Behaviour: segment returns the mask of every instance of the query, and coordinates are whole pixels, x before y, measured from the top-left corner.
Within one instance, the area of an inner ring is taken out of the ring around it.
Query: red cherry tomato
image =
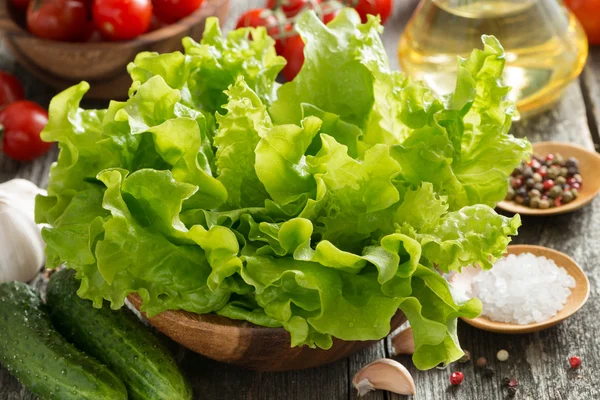
[[[34,102],[22,100],[23,101],[16,101],[0,111],[0,123],[2,126],[2,149],[4,153],[15,160],[24,161],[28,161],[38,157],[46,153],[53,144],[44,142],[40,139],[40,133],[44,128],[48,121],[48,112]]]
[[[10,0],[10,4],[16,9],[22,11],[26,11],[29,5],[30,1],[31,0]]]
[[[385,24],[391,14],[392,8],[392,0],[358,0],[358,4],[354,5],[355,0],[346,0],[346,2],[350,1],[350,3],[347,3],[355,8],[359,14],[363,23],[367,21],[367,15],[379,15],[381,19],[381,23]]]
[[[282,55],[285,47],[290,38],[298,35],[294,30],[292,23],[286,23],[282,34],[279,26],[272,28],[268,30],[269,35],[275,39],[275,47],[277,55]]]
[[[600,0],[564,0],[565,5],[571,9],[581,23],[588,37],[590,44],[600,44]]]
[[[304,60],[304,43],[298,34],[287,39],[286,41],[281,55],[287,60],[287,65],[283,68],[282,73],[286,80],[289,81],[293,80],[302,67]]]
[[[86,8],[83,2],[78,0],[41,0],[39,1],[32,1],[29,5],[27,12],[27,26],[30,32],[39,37],[52,40],[69,41],[73,41],[79,39],[85,29],[87,23],[88,15]]]
[[[150,0],[95,0],[93,6],[93,18],[95,25],[105,39],[112,40],[127,40],[132,39],[148,31],[151,21],[153,8]]]
[[[165,22],[171,23],[181,19],[191,14],[201,6],[203,0],[153,0],[152,2],[156,14],[159,19]]]
[[[326,1],[321,4],[321,12],[323,23],[327,24],[335,18],[341,11],[343,5],[337,1]]]
[[[306,8],[311,8],[312,5],[311,0],[267,0],[266,7],[273,10],[279,8],[283,11],[283,12],[288,18],[293,17],[302,11]]]
[[[24,91],[22,86],[15,76],[4,71],[0,71],[0,107],[4,107],[13,102],[24,99]]]
[[[267,9],[251,9],[240,16],[238,20],[236,25],[236,29],[244,27],[258,27],[262,26],[267,27],[273,27],[278,25],[277,19],[274,15],[271,10]]]

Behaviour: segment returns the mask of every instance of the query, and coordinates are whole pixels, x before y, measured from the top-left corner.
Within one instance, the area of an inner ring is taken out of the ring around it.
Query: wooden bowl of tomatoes
[[[181,49],[181,39],[187,36],[197,39],[201,38],[206,17],[217,16],[220,21],[225,21],[229,8],[230,0],[6,0],[0,0],[0,32],[6,45],[21,65],[41,80],[55,88],[61,90],[84,80],[92,85],[87,97],[102,100],[126,98],[131,81],[126,68],[138,53],[145,51],[170,52]],[[185,11],[185,3],[198,8]],[[181,12],[191,13],[181,18]]]

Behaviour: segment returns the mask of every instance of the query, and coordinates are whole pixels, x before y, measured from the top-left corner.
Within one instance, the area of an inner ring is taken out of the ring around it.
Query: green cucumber
[[[69,269],[65,269],[54,274],[49,282],[47,294],[47,304],[50,309],[50,316],[57,330],[80,349],[102,361],[122,378],[127,388],[130,399],[187,400],[192,398],[192,390],[187,380],[180,371],[173,357],[154,334],[128,309],[111,310],[106,303],[101,309],[94,308],[91,301],[82,299],[76,293],[81,283],[75,277],[75,272]]]
[[[106,367],[96,360],[79,351],[56,332],[38,294],[29,286],[21,282],[0,283],[0,363],[27,388],[41,399],[58,400],[119,400],[128,398],[126,389],[122,381]]]

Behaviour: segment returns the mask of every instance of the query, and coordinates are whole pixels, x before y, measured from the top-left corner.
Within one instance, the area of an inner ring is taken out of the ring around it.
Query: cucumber
[[[75,272],[69,269],[65,269],[54,274],[49,282],[47,294],[47,304],[50,310],[50,316],[57,330],[80,349],[97,358],[107,365],[122,378],[127,388],[130,399],[187,400],[192,398],[192,390],[187,380],[180,371],[173,357],[154,334],[129,310],[125,307],[119,310],[111,310],[106,302],[101,309],[94,308],[91,301],[82,299],[76,293],[81,283],[75,277]]]
[[[21,282],[0,283],[0,363],[26,387],[41,399],[58,400],[78,400],[82,399],[97,400],[124,400],[128,398],[126,389],[122,381],[104,365],[78,350],[55,331],[38,294],[29,286]]]

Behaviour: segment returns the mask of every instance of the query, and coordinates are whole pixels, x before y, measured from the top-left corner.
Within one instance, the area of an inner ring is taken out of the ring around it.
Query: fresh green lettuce
[[[529,143],[508,134],[514,106],[504,98],[508,89],[499,83],[504,63],[503,49],[494,37],[483,37],[485,47],[459,63],[456,92],[441,99],[423,85],[391,70],[379,35],[382,29],[375,17],[363,25],[354,10],[346,9],[326,27],[311,12],[301,16],[296,26],[306,44],[304,66],[294,81],[280,85],[274,80],[286,61],[275,55],[274,42],[262,28],[243,28],[223,36],[215,19],[208,19],[202,42],[184,39],[184,53],[140,53],[128,69],[133,81],[128,101],[111,102],[107,110],[83,110],[78,106],[89,86],[85,82],[59,93],[51,102],[49,122],[41,137],[58,142],[61,152],[52,168],[47,196],[37,197],[36,220],[49,225],[42,233],[47,245],[48,267],[64,264],[76,271],[81,284],[78,294],[99,306],[107,299],[113,308],[122,307],[127,295],[136,291],[143,300],[142,310],[151,316],[167,310],[213,313],[270,327],[283,327],[291,333],[291,346],[331,347],[333,338],[348,340],[377,340],[389,334],[391,317],[400,310],[409,318],[415,333],[415,365],[423,369],[454,361],[463,355],[456,334],[457,317],[475,317],[482,309],[478,299],[457,305],[441,274],[474,263],[488,269],[518,231],[519,217],[501,217],[491,208],[506,195],[508,174],[530,151]]]

